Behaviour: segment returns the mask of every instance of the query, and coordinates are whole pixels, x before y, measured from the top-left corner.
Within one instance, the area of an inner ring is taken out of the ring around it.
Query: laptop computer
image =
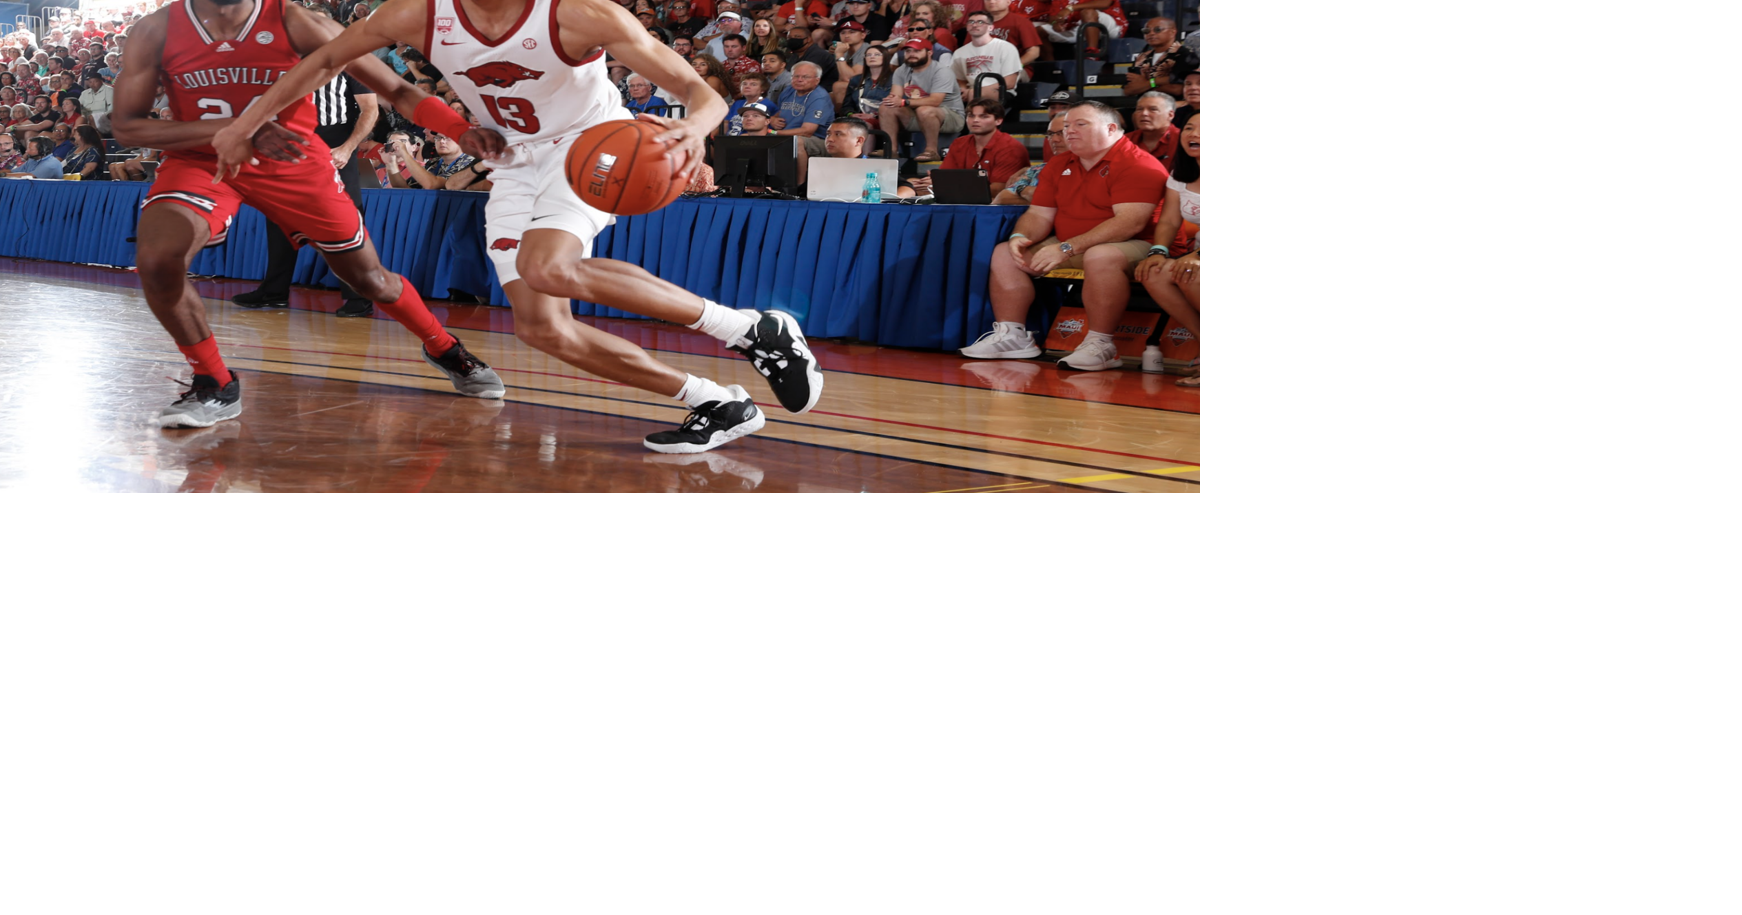
[[[813,157],[809,160],[806,199],[818,201],[859,202],[867,173],[877,171],[884,201],[895,200],[899,162],[893,159],[844,159]]]
[[[927,176],[931,179],[933,196],[938,204],[986,205],[992,202],[989,178],[981,169],[932,169]]]

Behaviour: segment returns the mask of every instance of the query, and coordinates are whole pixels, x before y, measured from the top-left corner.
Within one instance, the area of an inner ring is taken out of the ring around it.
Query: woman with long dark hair
[[[745,52],[745,57],[759,61],[763,55],[771,52],[784,53],[784,42],[776,32],[772,18],[754,19],[749,38],[749,46]]]
[[[888,63],[889,52],[879,45],[866,45],[863,72],[850,81],[846,90],[842,112],[864,121],[874,128],[879,126],[878,113],[881,102],[889,94],[894,69]]]
[[[1201,342],[1200,325],[1200,242],[1198,233],[1193,232],[1182,256],[1172,260],[1168,255],[1184,221],[1199,225],[1201,217],[1199,151],[1199,129],[1201,116],[1193,114],[1181,129],[1174,171],[1169,175],[1153,245],[1148,256],[1137,265],[1134,276],[1157,303]],[[1177,384],[1195,389],[1199,384],[1199,374],[1195,373]],[[1152,366],[1146,358],[1143,371],[1161,371],[1160,365]]]
[[[721,61],[709,54],[696,52],[691,60],[692,66],[705,82],[724,99],[731,101],[731,90],[727,87],[726,72]]]
[[[73,130],[74,147],[70,154],[62,161],[63,173],[69,177],[76,175],[85,180],[109,178],[109,173],[102,169],[104,159],[102,138],[95,128],[87,125],[80,125]]]
[[[82,104],[77,98],[68,96],[61,99],[58,106],[62,113],[61,124],[70,128],[79,126],[87,123],[89,119],[85,116]]]

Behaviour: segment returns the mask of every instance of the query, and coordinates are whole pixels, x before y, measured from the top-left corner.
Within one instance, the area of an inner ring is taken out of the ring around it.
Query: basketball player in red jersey
[[[117,140],[126,145],[167,150],[138,222],[137,270],[148,305],[194,369],[193,386],[158,416],[162,427],[204,427],[241,415],[240,382],[223,362],[207,322],[203,303],[187,278],[187,267],[200,248],[222,242],[240,203],[247,202],[286,230],[295,245],[314,244],[338,276],[423,340],[424,359],[445,373],[462,395],[501,399],[505,389],[493,370],[473,356],[433,317],[410,282],[383,269],[357,210],[345,194],[325,144],[314,138],[310,157],[294,162],[255,160],[219,181],[211,139],[306,55],[340,32],[338,25],[284,0],[175,0],[139,21],[130,34],[128,65],[116,80],[112,127]],[[373,57],[347,69],[415,121],[437,108],[456,119],[449,107],[403,80]],[[283,147],[289,137],[313,136],[316,114],[306,93],[259,133],[263,150]],[[503,141],[493,132],[459,130],[452,134],[478,154],[499,153]],[[167,93],[174,121],[148,118],[160,83]]]
[[[700,329],[749,358],[786,410],[800,414],[815,406],[825,381],[795,319],[779,311],[733,310],[656,277],[637,265],[591,256],[593,240],[613,218],[581,201],[569,184],[562,166],[575,137],[589,126],[632,117],[606,74],[605,51],[688,107],[687,118],[640,117],[666,128],[658,137],[684,182],[702,160],[704,138],[723,118],[727,106],[680,56],[654,39],[622,6],[611,0],[389,0],[366,19],[303,61],[214,140],[222,170],[279,152],[252,139],[270,115],[332,78],[345,64],[400,41],[422,49],[471,111],[501,130],[510,149],[490,174],[494,183],[486,213],[490,257],[514,310],[516,334],[532,347],[587,372],[680,400],[692,411],[677,430],[652,433],[643,440],[648,449],[669,453],[703,452],[760,429],[766,420],[744,390],[675,370],[628,341],[574,320],[568,299],[575,298]]]

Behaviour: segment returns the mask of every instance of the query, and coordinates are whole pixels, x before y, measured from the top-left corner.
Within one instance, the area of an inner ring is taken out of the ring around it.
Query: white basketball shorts
[[[513,146],[506,161],[488,174],[494,183],[486,209],[487,252],[495,266],[499,281],[504,286],[520,277],[516,264],[521,237],[529,229],[555,229],[569,232],[583,243],[582,257],[592,257],[594,238],[616,218],[583,202],[569,185],[564,170],[565,159],[574,136]]]

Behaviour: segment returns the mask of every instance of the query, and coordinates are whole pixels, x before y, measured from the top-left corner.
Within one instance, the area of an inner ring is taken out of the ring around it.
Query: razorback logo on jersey
[[[505,251],[517,248],[520,242],[520,239],[508,238],[499,238],[490,245],[491,250]]]
[[[503,88],[510,87],[522,80],[536,80],[544,76],[544,71],[532,70],[511,62],[499,61],[489,63],[458,72],[473,81],[476,86],[492,85]]]

